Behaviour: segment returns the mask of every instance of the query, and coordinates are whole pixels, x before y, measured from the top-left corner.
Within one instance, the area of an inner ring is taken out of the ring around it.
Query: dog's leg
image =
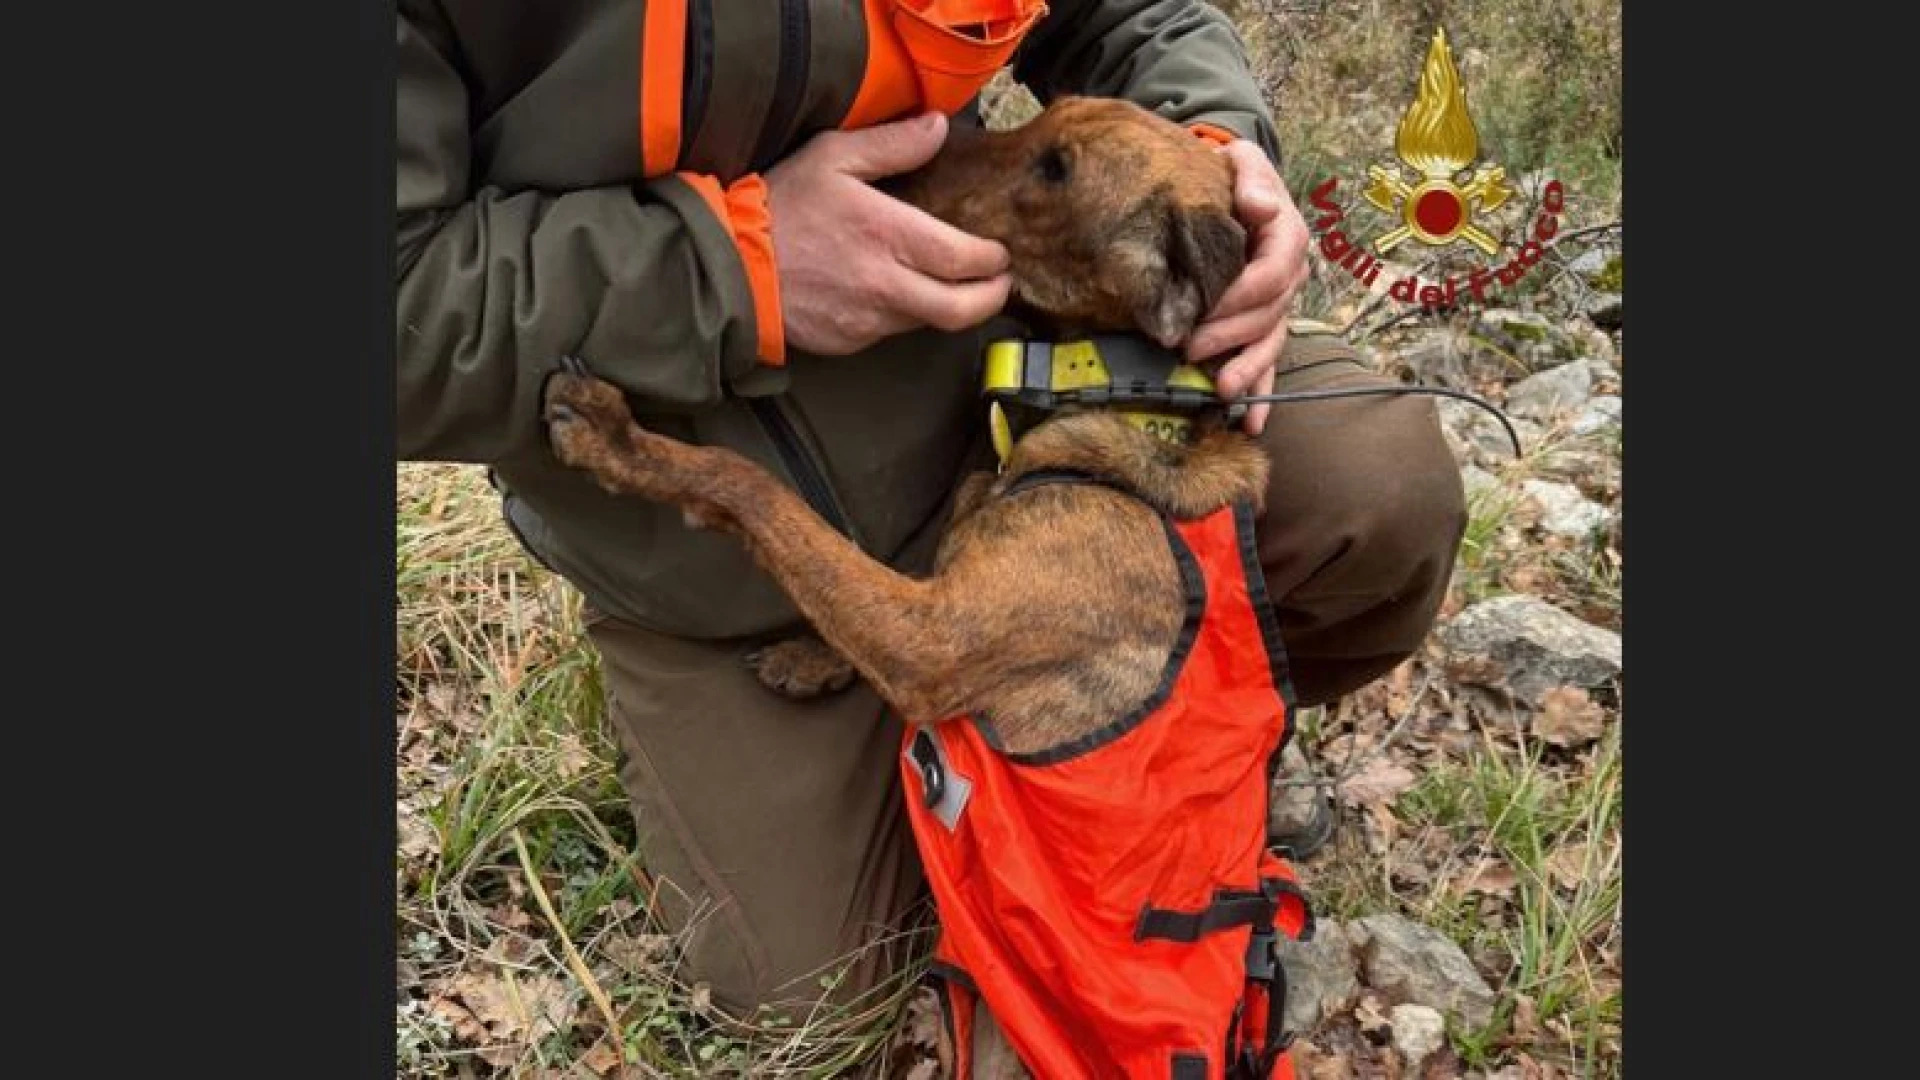
[[[749,654],[745,659],[764,686],[786,697],[801,700],[839,691],[850,685],[857,671],[846,658],[813,633],[807,633],[762,647]]]
[[[594,378],[563,372],[550,377],[545,414],[554,451],[564,463],[590,471],[607,490],[678,505],[691,523],[738,534],[825,640],[851,662],[882,697],[913,721],[933,722],[960,710],[966,692],[965,681],[952,677],[967,655],[965,619],[948,600],[940,582],[910,579],[878,563],[818,517],[802,499],[755,464],[726,449],[693,446],[644,431],[634,421],[618,388]]]
[[[763,685],[786,697],[801,700],[842,690],[853,681],[857,671],[848,660],[815,634],[807,633],[757,649],[746,658]],[[958,487],[954,496],[950,525],[966,520],[984,500],[995,477],[993,473],[979,472],[968,475]],[[953,535],[950,530],[936,552],[936,568],[946,563],[950,545],[945,541]]]

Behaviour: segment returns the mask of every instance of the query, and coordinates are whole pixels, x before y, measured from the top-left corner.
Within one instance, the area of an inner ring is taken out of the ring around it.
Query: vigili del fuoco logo
[[[1479,162],[1479,139],[1443,28],[1436,30],[1420,75],[1416,96],[1398,125],[1394,146],[1398,162],[1370,166],[1365,201],[1399,220],[1399,224],[1364,242],[1356,242],[1337,226],[1347,217],[1333,197],[1339,182],[1331,176],[1310,192],[1310,203],[1322,214],[1311,226],[1324,257],[1371,289],[1376,289],[1386,256],[1411,240],[1434,250],[1469,244],[1489,260],[1496,260],[1502,244],[1478,222],[1515,195],[1500,165]],[[1387,290],[1393,299],[1430,308],[1451,306],[1462,289],[1484,304],[1488,291],[1517,284],[1545,252],[1541,246],[1557,233],[1566,192],[1558,180],[1549,180],[1541,192],[1539,212],[1518,252],[1502,264],[1491,261],[1468,272],[1464,282],[1450,274],[1438,283],[1422,282],[1414,272],[1392,280]]]

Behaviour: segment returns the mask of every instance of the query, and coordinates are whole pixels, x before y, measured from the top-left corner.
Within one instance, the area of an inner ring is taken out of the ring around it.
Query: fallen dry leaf
[[[1477,893],[1504,898],[1510,898],[1517,884],[1517,877],[1513,869],[1503,861],[1490,857],[1483,856],[1463,875],[1455,882],[1454,891],[1461,895]]]
[[[629,973],[638,974],[651,970],[671,956],[673,940],[670,936],[662,934],[641,934],[633,936],[611,936],[603,943],[600,952]]]
[[[1412,678],[1416,661],[1410,659],[1396,666],[1384,680],[1387,691],[1386,708],[1389,714],[1396,718],[1405,714],[1412,702]]]
[[[498,934],[482,953],[484,958],[494,963],[507,967],[515,967],[523,965],[530,960],[536,950],[534,940],[527,935],[515,933]]]
[[[416,769],[424,769],[437,756],[438,750],[432,741],[424,739],[419,739],[409,744],[403,754],[406,764]]]
[[[1361,1033],[1377,1043],[1384,1043],[1390,1036],[1390,1022],[1388,1014],[1381,1000],[1371,992],[1367,992],[1361,997],[1354,1010],[1354,1018],[1358,1022]]]
[[[1404,840],[1393,844],[1386,861],[1389,874],[1395,882],[1415,886],[1424,886],[1431,881],[1431,870],[1426,864],[1419,846]]]
[[[909,1002],[904,1021],[889,1039],[887,1076],[902,1076],[906,1080],[939,1080],[951,1071],[951,1047],[943,1028],[943,1012],[939,996],[932,989],[922,987]]]
[[[556,759],[556,768],[563,779],[570,779],[584,771],[593,764],[593,759],[576,736],[564,734],[559,737]]]
[[[1504,687],[1508,671],[1504,664],[1489,657],[1477,655],[1467,655],[1456,657],[1449,657],[1444,666],[1448,675],[1460,683],[1491,687]]]
[[[415,814],[403,812],[397,816],[398,852],[407,860],[421,859],[438,848],[439,839],[437,833],[426,820]]]
[[[1366,807],[1367,820],[1370,827],[1364,832],[1368,850],[1376,855],[1389,851],[1399,833],[1399,822],[1387,804],[1381,803]]]
[[[1590,849],[1585,841],[1565,844],[1557,847],[1545,858],[1545,867],[1552,881],[1564,888],[1575,889],[1585,880]]]
[[[464,972],[451,979],[448,989],[486,1029],[492,1039],[503,1042],[532,1042],[562,1029],[570,1023],[574,1009],[565,984],[552,976],[532,975],[516,977],[511,983],[503,976],[482,972]]]
[[[1541,694],[1541,710],[1532,721],[1532,731],[1538,737],[1554,746],[1567,747],[1582,745],[1599,737],[1604,727],[1605,715],[1601,707],[1592,701],[1586,690],[1576,687],[1556,687]]]
[[[1430,1056],[1421,1069],[1420,1080],[1459,1080],[1463,1075],[1463,1065],[1451,1046],[1443,1044],[1440,1049]]]
[[[1535,565],[1523,565],[1510,570],[1502,576],[1503,582],[1511,591],[1539,596],[1547,596],[1553,591],[1554,579],[1550,571]]]
[[[1323,1050],[1310,1040],[1298,1040],[1292,1045],[1296,1073],[1306,1080],[1354,1080],[1353,1071],[1343,1055]]]
[[[1525,1053],[1520,1053],[1517,1058],[1517,1062],[1521,1076],[1528,1080],[1547,1080],[1554,1075],[1557,1070],[1551,1071],[1551,1065],[1544,1065]]]
[[[459,733],[473,733],[481,727],[483,718],[475,707],[477,703],[473,695],[455,683],[437,682],[429,687],[424,695],[430,720],[436,725],[444,724]]]
[[[598,1076],[605,1076],[622,1064],[620,1053],[612,1047],[603,1039],[595,1044],[581,1059],[581,1063]]]
[[[516,904],[509,903],[497,906],[488,910],[489,919],[498,926],[511,930],[523,929],[533,925],[533,919],[525,910]]]
[[[924,994],[910,1002],[907,1011],[907,1022],[903,1027],[902,1036],[914,1045],[930,1049],[936,1048],[939,1044],[942,1032],[941,1004],[935,994]]]
[[[1512,1035],[1530,1039],[1536,1038],[1541,1032],[1535,1000],[1529,995],[1516,995],[1514,1011],[1511,1022]]]
[[[1383,754],[1365,764],[1356,774],[1348,778],[1339,785],[1340,794],[1351,806],[1370,806],[1389,802],[1416,782],[1415,774]]]
[[[428,1003],[428,1013],[448,1023],[459,1041],[470,1044],[487,1043],[489,1036],[486,1026],[477,1019],[470,1010],[451,998],[436,995]]]

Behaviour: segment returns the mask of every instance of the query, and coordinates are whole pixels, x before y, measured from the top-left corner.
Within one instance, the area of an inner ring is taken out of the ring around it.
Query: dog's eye
[[[1058,146],[1047,148],[1038,158],[1034,167],[1044,181],[1050,184],[1064,184],[1068,177],[1069,169],[1066,157]]]

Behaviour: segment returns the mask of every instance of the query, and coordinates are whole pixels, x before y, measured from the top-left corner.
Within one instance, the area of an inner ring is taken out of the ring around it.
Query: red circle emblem
[[[1438,237],[1447,236],[1460,225],[1463,217],[1463,209],[1457,196],[1447,190],[1430,190],[1420,197],[1415,207],[1415,219],[1421,229],[1430,235]]]

